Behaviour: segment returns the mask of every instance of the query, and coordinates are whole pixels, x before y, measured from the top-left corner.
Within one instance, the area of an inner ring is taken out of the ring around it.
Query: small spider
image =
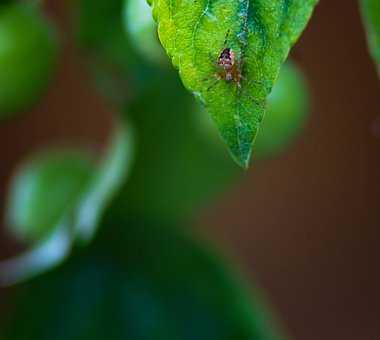
[[[242,69],[242,62],[237,58],[235,53],[231,47],[227,47],[228,37],[230,30],[227,31],[224,43],[224,47],[222,51],[219,55],[216,62],[216,66],[218,70],[215,74],[216,81],[210,86],[208,90],[215,86],[220,80],[224,80],[228,83],[234,82],[240,89],[241,85],[241,81],[243,78],[241,71]]]
[[[242,74],[241,73],[241,63],[236,60],[235,52],[230,48],[226,46],[220,54],[217,61],[217,64],[220,70],[216,75],[217,79],[224,79],[227,83],[232,81],[236,83],[239,88],[241,87]]]
[[[234,50],[230,47],[228,47],[228,36],[230,31],[228,29],[225,39],[223,48],[217,59],[216,63],[212,61],[214,65],[218,70],[214,75],[214,82],[208,87],[207,91],[211,90],[220,80],[224,80],[225,82],[230,84],[232,83],[236,84],[237,88],[236,94],[240,96],[242,95],[241,82],[246,78],[242,75],[244,59],[241,55],[238,57]],[[261,100],[259,101],[255,98],[250,96],[246,90],[243,96],[252,101],[252,103],[263,108],[265,107],[265,101]],[[251,80],[245,85],[250,86],[254,84],[261,87],[264,86],[263,82],[259,80]],[[209,77],[204,79],[204,80],[210,81]],[[211,59],[214,58],[210,55]]]

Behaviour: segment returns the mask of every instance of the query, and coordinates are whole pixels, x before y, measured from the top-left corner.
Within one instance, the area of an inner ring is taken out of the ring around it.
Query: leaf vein
[[[195,47],[195,39],[199,29],[199,27],[203,18],[207,13],[209,10],[211,0],[207,0],[206,5],[203,11],[198,18],[193,27],[192,38],[191,46],[193,51],[192,60],[192,61],[195,66],[195,61],[197,53],[197,51]]]

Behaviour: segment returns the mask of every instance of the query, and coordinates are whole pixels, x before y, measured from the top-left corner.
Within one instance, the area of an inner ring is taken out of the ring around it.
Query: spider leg
[[[211,90],[222,78],[219,74],[215,74],[215,78],[216,78],[214,82],[207,88],[207,91]]]
[[[248,83],[248,85],[256,84],[257,85],[263,85],[265,84],[261,81],[257,80],[250,80]],[[245,79],[247,78],[242,76],[243,79]]]
[[[214,64],[216,64],[215,59],[210,51],[208,54],[210,61]]]
[[[218,80],[217,79],[214,83],[207,88],[207,91],[210,91],[214,86],[215,88],[216,83],[217,85]]]
[[[228,38],[230,33],[230,29],[228,29],[225,36],[224,43],[224,47],[227,46]]]

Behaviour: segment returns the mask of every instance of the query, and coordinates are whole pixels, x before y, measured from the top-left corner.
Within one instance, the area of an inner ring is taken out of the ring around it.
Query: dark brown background
[[[295,339],[316,340],[326,339],[363,340],[380,340],[380,304],[379,243],[380,211],[379,206],[380,180],[380,86],[374,67],[369,57],[356,1],[348,0],[322,0],[308,28],[293,52],[293,57],[303,69],[309,81],[313,97],[311,119],[304,135],[290,151],[279,158],[258,164],[251,169],[242,183],[204,213],[201,219],[203,225],[209,226],[206,233],[233,254],[246,270],[266,291]],[[93,89],[80,61],[70,46],[70,41],[64,36],[63,1],[51,2],[49,10],[54,20],[60,23],[63,41],[66,46],[58,75],[45,100],[26,116],[0,125],[0,194],[3,199],[11,172],[24,155],[48,141],[77,140],[92,140],[99,145],[106,139],[111,123],[111,113]],[[15,245],[3,232],[0,236],[0,250],[2,258],[16,251]]]

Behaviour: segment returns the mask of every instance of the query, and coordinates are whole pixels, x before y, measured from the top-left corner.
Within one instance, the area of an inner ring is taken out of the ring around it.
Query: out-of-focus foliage
[[[123,198],[118,200],[121,209],[127,212],[171,220],[188,217],[226,186],[237,174],[238,170],[228,158],[225,151],[218,145],[201,135],[197,129],[196,116],[199,107],[185,91],[172,70],[160,67],[155,67],[139,54],[133,41],[139,39],[140,45],[152,50],[158,48],[157,35],[154,31],[155,23],[149,16],[150,12],[143,12],[147,21],[137,23],[123,21],[128,32],[123,31],[123,40],[120,37],[118,49],[124,56],[123,65],[110,61],[115,72],[129,84],[121,88],[129,94],[125,110],[125,114],[135,126],[137,137],[136,162],[129,180],[122,193]],[[92,57],[100,64],[106,65],[102,35],[98,35],[92,26],[98,27],[100,19],[105,27],[110,25],[116,30],[107,32],[107,46],[109,53],[116,49],[108,47],[116,42],[111,36],[120,36],[120,30],[115,28],[119,26],[120,12],[123,8],[120,0],[112,0],[108,2],[81,0],[80,13],[85,16],[80,25],[82,33],[80,39],[87,48],[93,51]],[[110,69],[104,69],[102,81],[108,84],[117,84]],[[122,1],[124,5],[124,13],[139,5],[136,2],[130,6],[129,1]],[[144,24],[140,27],[145,33],[139,37],[139,29],[129,31],[135,27]],[[97,35],[100,38],[85,38]],[[141,6],[140,10],[151,10]],[[95,72],[99,74],[99,69]]]
[[[214,120],[234,159],[243,167],[248,166],[253,144],[265,111],[266,99],[291,48],[304,29],[318,0],[244,0],[220,1],[211,5],[207,0],[192,2],[169,0],[151,0],[154,16],[158,23],[158,30],[161,42],[179,71],[182,80],[186,88],[195,94],[205,105],[207,110]],[[230,48],[235,56],[228,56],[233,68],[228,75],[235,80],[227,81],[227,73],[215,64],[224,48]],[[221,79],[217,79],[216,74],[219,70]]]
[[[145,214],[166,219],[175,219],[189,217],[218,193],[237,176],[238,171],[226,157],[221,145],[219,135],[215,138],[200,133],[199,125],[205,125],[208,130],[207,120],[199,120],[200,107],[188,97],[170,69],[149,66],[141,54],[142,50],[136,51],[136,43],[149,50],[157,50],[157,38],[153,28],[155,24],[150,17],[149,8],[139,5],[138,0],[124,1],[124,23],[128,34],[124,34],[124,40],[120,38],[119,24],[122,7],[120,0],[111,0],[107,4],[99,1],[80,0],[82,14],[86,16],[81,23],[83,45],[89,47],[104,65],[103,44],[104,36],[91,27],[98,27],[99,23],[107,27],[113,22],[111,30],[107,28],[107,48],[116,42],[111,36],[119,37],[119,51],[124,50],[125,60],[122,68],[117,63],[113,64],[119,76],[123,76],[123,66],[129,75],[125,80],[129,83],[127,93],[133,92],[125,106],[125,113],[134,123],[137,134],[137,160],[130,179],[123,192],[122,208],[132,213]],[[273,109],[276,113],[270,112],[267,125],[268,135],[260,138],[258,154],[263,155],[274,152],[275,147],[281,150],[280,143],[290,140],[292,135],[298,130],[302,113],[302,101],[297,108],[295,97],[302,96],[301,85],[297,85],[296,75],[290,75],[287,67],[284,71],[287,80],[281,80],[279,94],[273,96]],[[144,20],[140,21],[132,17],[136,7],[143,12]],[[139,87],[130,75],[137,77],[145,83]],[[112,72],[108,70],[104,74],[107,79],[112,79]],[[283,87],[287,85],[294,86],[287,93]],[[276,136],[272,133],[276,127]],[[292,98],[286,97],[291,92]],[[145,34],[139,35],[142,30]],[[151,57],[157,54],[152,52]],[[133,64],[128,64],[131,59]]]
[[[34,243],[25,252],[4,261],[0,262],[0,285],[10,285],[30,279],[63,262],[71,252],[75,241],[79,241],[82,245],[89,242],[95,234],[100,223],[116,195],[126,180],[133,155],[133,131],[126,123],[120,120],[103,158],[98,167],[94,167],[86,154],[75,151],[56,150],[56,152],[43,153],[25,165],[16,176],[11,187],[10,200],[8,212],[8,220],[9,228],[21,238]]]
[[[251,297],[238,277],[225,268],[211,251],[206,250],[181,231],[167,225],[138,222],[123,218],[114,218],[114,224],[103,226],[107,234],[100,235],[101,244],[95,242],[91,248],[75,256],[63,266],[21,287],[10,323],[2,329],[6,340],[84,340],[88,339],[179,340],[247,340],[271,340],[280,339],[268,312],[257,293]]]
[[[75,0],[72,5],[72,9],[74,21],[74,28],[77,42],[87,56],[88,62],[98,88],[105,96],[118,105],[123,105],[128,100],[132,98],[143,90],[150,79],[155,77],[157,69],[148,63],[143,63],[144,59],[136,52],[134,47],[129,40],[129,35],[125,33],[124,16],[125,0]]]
[[[128,182],[124,190],[124,197],[118,201],[125,203],[120,207],[126,212],[142,214],[152,217],[168,219],[177,219],[191,216],[201,207],[223,190],[241,172],[230,158],[219,138],[217,143],[199,132],[197,119],[199,107],[192,97],[186,93],[174,71],[167,71],[139,96],[126,107],[125,113],[135,125],[137,136],[137,147],[135,164]]]
[[[365,26],[366,26],[368,43],[373,57],[377,65],[378,72],[380,76],[380,0],[361,0],[360,2],[362,15]]]
[[[293,63],[287,62],[282,68],[278,79],[274,86],[272,91],[268,98],[268,102],[267,111],[255,142],[255,150],[254,159],[261,159],[277,155],[284,151],[289,145],[301,132],[308,114],[308,93],[306,83],[300,70]]]
[[[78,237],[84,241],[89,241],[95,233],[104,215],[119,192],[126,183],[134,158],[134,152],[135,144],[133,127],[125,121],[121,119],[117,121],[112,137],[100,163],[93,175],[88,189],[81,198],[76,210],[77,219],[75,223]]]
[[[99,86],[110,99],[124,108],[122,120],[100,166],[95,167],[87,155],[72,151],[43,155],[25,166],[15,178],[9,206],[11,227],[23,238],[34,242],[44,238],[61,219],[65,220],[64,228],[67,244],[54,262],[46,261],[42,247],[5,264],[17,264],[4,276],[4,263],[0,263],[0,281],[8,284],[29,278],[47,269],[51,271],[18,286],[17,303],[8,323],[2,327],[2,335],[8,340],[86,339],[179,340],[272,340],[279,339],[268,312],[257,293],[251,297],[238,275],[223,266],[218,258],[183,233],[177,222],[192,216],[242,172],[230,158],[217,135],[201,132],[209,129],[209,122],[200,120],[201,108],[184,89],[175,71],[161,65],[160,54],[153,23],[140,0],[73,0],[70,5],[73,12],[77,42],[85,52]],[[195,49],[200,51],[200,55],[189,60],[187,43],[183,39],[184,55],[170,40],[169,30],[163,42],[173,57],[188,88],[198,91],[191,83],[197,79],[201,94],[239,163],[246,166],[265,100],[281,64],[310,16],[315,0],[299,1],[272,2],[272,15],[267,0],[254,0],[256,12],[245,7],[250,2],[223,2],[216,5],[215,19],[223,12],[235,15],[215,24],[205,3],[194,3],[189,13],[179,12],[186,20],[185,26],[194,20],[195,26],[183,33],[191,34]],[[304,102],[296,103],[293,95],[303,93],[302,82],[292,66],[286,66],[270,99],[269,118],[262,131],[269,137],[258,139],[264,154],[278,152],[284,143],[290,141],[300,126]],[[241,58],[245,54],[242,88],[232,92],[230,84],[220,82],[207,95],[202,77],[207,74],[209,82],[214,75],[208,53],[216,60],[226,34],[226,24],[232,27],[227,40]],[[72,247],[74,240],[90,241],[98,225],[103,227],[87,248]],[[155,10],[160,10],[159,23],[170,29],[173,22],[165,22],[164,0]],[[130,125],[136,134],[136,156],[130,176],[126,181],[133,154],[133,136]],[[36,262],[40,267],[22,272],[23,267]],[[253,106],[252,115],[241,110],[242,105]],[[64,260],[69,253],[73,256],[60,267],[51,268]],[[41,244],[56,250],[59,244]],[[248,98],[247,93],[252,90],[255,99]],[[199,66],[192,63],[199,56]],[[180,66],[182,55],[186,60]],[[131,124],[126,126],[126,116]],[[237,111],[238,117],[230,115]]]
[[[82,194],[86,190],[94,169],[93,163],[88,153],[82,152],[77,149],[52,149],[35,155],[22,165],[14,176],[10,186],[9,201],[7,212],[9,229],[21,239],[25,241],[39,241],[47,236],[67,212],[73,209]]]
[[[124,23],[126,32],[129,36],[134,48],[138,52],[140,57],[147,61],[154,63],[157,65],[164,65],[168,64],[167,58],[164,51],[157,38],[157,26],[152,17],[151,9],[146,0],[125,0],[124,17]]]
[[[4,4],[0,3],[0,118],[7,117],[16,112],[27,109],[38,100],[49,84],[57,62],[58,43],[56,33],[54,28],[40,12],[38,7],[33,4],[29,4],[25,3]]]

